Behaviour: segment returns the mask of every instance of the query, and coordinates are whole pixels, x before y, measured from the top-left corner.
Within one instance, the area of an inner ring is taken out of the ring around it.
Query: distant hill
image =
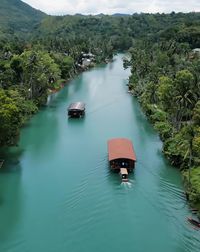
[[[0,0],[0,30],[14,32],[23,32],[23,33],[31,30],[35,25],[39,23],[46,14],[40,11],[33,8],[27,4],[19,0]]]
[[[117,13],[116,13],[111,16],[123,16],[121,17],[126,16],[131,16],[131,14]]]

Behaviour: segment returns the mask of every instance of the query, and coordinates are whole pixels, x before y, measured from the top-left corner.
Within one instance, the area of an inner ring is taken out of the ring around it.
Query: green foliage
[[[0,29],[6,29],[12,32],[13,34],[13,31],[19,33],[17,34],[21,34],[25,35],[33,29],[35,25],[39,23],[45,15],[45,14],[40,11],[36,10],[25,3],[19,0],[1,0],[0,3]]]
[[[155,111],[154,109],[154,113],[150,116],[150,120],[154,123],[159,122],[163,122],[167,121],[167,113],[162,110],[157,108]]]
[[[42,51],[30,50],[26,50],[21,54],[12,54],[11,51],[3,53],[0,62],[0,84],[1,88],[0,99],[0,117],[1,121],[0,132],[0,146],[11,145],[16,144],[19,134],[19,129],[31,116],[34,113],[38,110],[38,106],[46,103],[47,91],[50,88],[54,88],[54,83],[60,79],[61,73],[59,67],[50,56],[48,52]]]
[[[193,118],[192,118],[194,122],[196,125],[200,125],[200,101],[198,101],[195,106],[193,110]]]
[[[145,89],[144,89],[142,94],[141,97],[141,101],[144,105],[144,103],[151,104],[156,104],[157,100],[157,91],[156,93],[157,87],[157,83],[156,83],[152,81],[151,82],[147,82],[145,85]]]
[[[167,121],[159,121],[161,122],[157,121],[159,122],[155,122],[154,127],[159,133],[160,136],[162,140],[164,140],[170,138],[172,135],[172,128],[171,124]]]
[[[189,195],[189,200],[196,206],[200,209],[200,203],[199,205],[200,199],[200,165],[199,167],[193,168],[189,171],[189,170],[183,172],[183,174],[184,180],[188,195]]]
[[[64,85],[64,83],[67,81],[65,79],[61,79],[57,81],[53,83],[52,82],[51,89],[49,90],[51,94],[51,90],[52,92],[60,90]]]
[[[176,120],[180,123],[181,120],[191,120],[192,114],[192,110],[194,107],[196,103],[198,98],[194,92],[195,91],[194,86],[194,78],[192,74],[187,70],[182,70],[178,72],[177,73],[174,82],[175,87],[174,88],[175,91],[174,94],[175,95],[174,100],[177,105],[178,112],[176,115]]]
[[[16,87],[13,89],[11,89],[7,91],[7,95],[14,101],[18,109],[20,116],[21,125],[20,126],[24,124],[31,116],[33,114],[37,112],[38,110],[37,106],[36,106],[32,100],[26,100],[22,93]]]
[[[158,98],[161,105],[165,111],[171,111],[172,107],[172,100],[174,92],[174,88],[173,81],[171,78],[164,76],[163,76],[159,78],[159,82],[158,86],[157,93]]]
[[[31,115],[37,111],[37,108],[33,101],[27,100],[23,97],[17,89],[13,90],[4,91],[3,89],[0,89],[0,122],[1,120],[0,129],[0,146],[12,145],[16,144],[17,141],[19,136],[19,130],[22,125],[29,119]]]
[[[12,86],[14,82],[14,78],[15,72],[11,69],[8,61],[0,61],[0,87],[2,87],[6,88]]]
[[[20,114],[19,110],[15,101],[7,96],[4,90],[0,89],[0,123],[1,121],[0,128],[0,146],[11,145],[15,143],[17,138],[19,134],[19,126],[21,125]]]
[[[35,100],[35,102],[39,105],[45,104],[47,96],[47,89],[51,87],[53,82],[57,81],[60,77],[61,73],[59,68],[58,66],[50,56],[49,54],[43,51],[36,51],[28,50],[26,51],[20,55],[20,59],[21,61],[20,66],[22,71],[21,74],[21,80],[22,84],[26,86],[29,92],[29,98]]]
[[[164,152],[168,157],[174,165],[179,166],[183,169],[183,168],[187,168],[191,166],[191,165],[195,163],[194,149],[193,145],[194,137],[194,133],[193,129],[191,125],[189,125],[182,127],[182,129],[178,132],[173,134],[173,136],[167,139],[164,143]]]
[[[73,74],[73,70],[74,64],[75,63],[73,58],[70,56],[65,55],[60,53],[51,53],[51,57],[53,58],[55,62],[59,67],[61,71],[61,77],[64,79],[70,78]]]
[[[200,166],[200,154],[199,156],[200,150],[200,126],[196,126],[194,129],[194,136],[192,144],[193,149],[194,161],[194,165],[196,166]]]

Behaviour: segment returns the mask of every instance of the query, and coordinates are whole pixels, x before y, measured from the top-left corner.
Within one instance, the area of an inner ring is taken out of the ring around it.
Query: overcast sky
[[[88,14],[95,14],[102,13],[106,14],[121,13],[127,13],[131,14],[136,12],[138,13],[142,12],[155,13],[159,12],[162,13],[168,13],[173,11],[178,12],[192,12],[190,11],[200,12],[200,0],[22,0],[27,3],[33,7],[49,14],[73,14],[77,13]]]

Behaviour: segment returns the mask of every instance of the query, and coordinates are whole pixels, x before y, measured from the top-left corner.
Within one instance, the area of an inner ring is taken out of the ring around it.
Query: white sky
[[[200,0],[22,0],[25,2],[35,8],[43,11],[48,14],[74,14],[78,13],[85,14],[95,14],[102,13],[106,14],[121,13],[126,13],[131,14],[136,12],[138,13],[142,12],[155,13],[159,12],[162,13],[169,13],[173,11],[178,12],[192,12],[190,11],[200,12]]]

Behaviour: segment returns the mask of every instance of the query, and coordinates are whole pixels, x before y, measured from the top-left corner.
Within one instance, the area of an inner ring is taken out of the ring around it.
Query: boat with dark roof
[[[68,108],[68,115],[69,117],[73,117],[77,118],[82,117],[85,115],[85,103],[81,102],[73,102],[75,103],[71,103]]]

